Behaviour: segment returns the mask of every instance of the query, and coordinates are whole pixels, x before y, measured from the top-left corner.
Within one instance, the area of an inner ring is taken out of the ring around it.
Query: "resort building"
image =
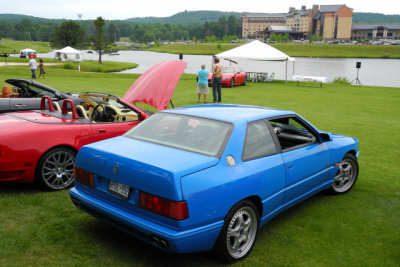
[[[352,30],[351,39],[356,41],[361,40],[379,40],[383,39],[400,40],[400,23],[382,23],[378,24],[374,23],[358,23],[352,25]]]
[[[351,39],[352,20],[353,14],[353,10],[345,5],[321,5],[319,11],[314,13],[316,14],[313,17],[313,35],[317,35],[322,36],[324,40],[343,40],[347,41]]]
[[[263,39],[265,36],[267,26],[285,26],[285,19],[286,13],[243,13],[240,18],[242,29],[242,38],[259,39]]]
[[[313,5],[312,9],[308,9],[303,5],[300,10],[290,6],[288,13],[243,13],[240,18],[242,29],[242,38],[250,38],[263,39],[267,38],[274,32],[274,28],[277,29],[276,32],[282,33],[282,26],[286,27],[288,34],[293,38],[307,38],[313,35],[319,35],[325,40],[350,40],[351,36],[353,10],[345,5]],[[277,28],[273,26],[281,26]]]
[[[313,14],[312,9],[306,9],[306,6],[302,6],[301,10],[296,9],[293,7],[289,8],[289,11],[286,15],[285,26],[294,28],[299,34],[298,35],[302,38],[306,38],[311,33],[312,29],[312,24]]]

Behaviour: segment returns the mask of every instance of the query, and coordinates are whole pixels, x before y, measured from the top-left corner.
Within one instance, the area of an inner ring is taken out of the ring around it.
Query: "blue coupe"
[[[75,187],[70,190],[71,200],[82,210],[166,251],[184,253],[213,250],[217,255],[230,262],[238,261],[248,256],[254,245],[258,229],[279,213],[323,190],[338,194],[346,193],[354,186],[358,175],[358,139],[320,131],[294,112],[261,107],[234,105],[199,105],[166,110],[155,114],[122,136],[87,145],[79,151],[74,167]]]

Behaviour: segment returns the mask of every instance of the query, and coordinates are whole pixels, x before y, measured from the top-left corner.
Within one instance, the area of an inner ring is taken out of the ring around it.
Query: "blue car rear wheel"
[[[228,214],[225,219],[225,222],[214,248],[215,255],[228,262],[233,262],[241,260],[247,257],[250,253],[255,243],[258,229],[259,215],[256,207],[252,201],[244,200],[235,205]]]

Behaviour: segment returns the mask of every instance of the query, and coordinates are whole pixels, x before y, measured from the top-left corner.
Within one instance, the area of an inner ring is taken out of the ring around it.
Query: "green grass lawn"
[[[265,106],[296,111],[319,129],[356,137],[360,140],[360,172],[357,183],[349,193],[341,196],[333,196],[321,193],[276,217],[259,231],[257,242],[250,257],[236,265],[241,266],[400,266],[400,150],[397,146],[400,142],[400,88],[391,88],[334,84],[323,84],[321,89],[318,83],[291,83],[287,85],[281,80],[272,83],[249,83],[245,86],[223,89],[222,102]],[[0,266],[183,266],[213,266],[222,264],[207,253],[176,255],[162,252],[135,239],[107,225],[78,210],[70,201],[67,190],[59,192],[44,192],[31,185],[8,183],[0,183]],[[138,76],[134,74],[113,74],[87,73],[57,68],[49,68],[47,78],[39,81],[63,91],[77,92],[84,91],[100,91],[122,96]],[[197,105],[195,75],[184,74],[173,96],[174,106]],[[29,69],[19,66],[0,68],[0,80],[11,78],[29,78]]]
[[[53,59],[44,58],[44,67],[47,74],[48,69],[60,69],[79,70],[83,72],[119,72],[123,70],[135,68],[139,65],[135,63],[121,62],[103,61],[100,65],[97,60],[86,60],[79,62],[65,61],[65,62]],[[0,63],[5,63],[8,65],[2,71],[7,72],[12,67],[13,63],[25,63],[26,69],[28,69],[29,59],[23,58],[10,57],[6,58],[4,57],[0,57]]]
[[[0,51],[12,54],[19,54],[20,50],[28,48],[35,50],[39,53],[46,53],[52,51],[52,49],[49,43],[50,42],[42,42],[18,41],[10,40],[0,44]]]

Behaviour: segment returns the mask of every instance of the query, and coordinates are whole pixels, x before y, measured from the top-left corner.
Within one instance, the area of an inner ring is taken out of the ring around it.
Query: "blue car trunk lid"
[[[127,185],[139,190],[175,201],[182,200],[182,196],[180,178],[185,175],[216,165],[220,159],[212,157],[156,144],[121,136],[84,146],[80,151],[75,164],[79,167],[105,178]]]

